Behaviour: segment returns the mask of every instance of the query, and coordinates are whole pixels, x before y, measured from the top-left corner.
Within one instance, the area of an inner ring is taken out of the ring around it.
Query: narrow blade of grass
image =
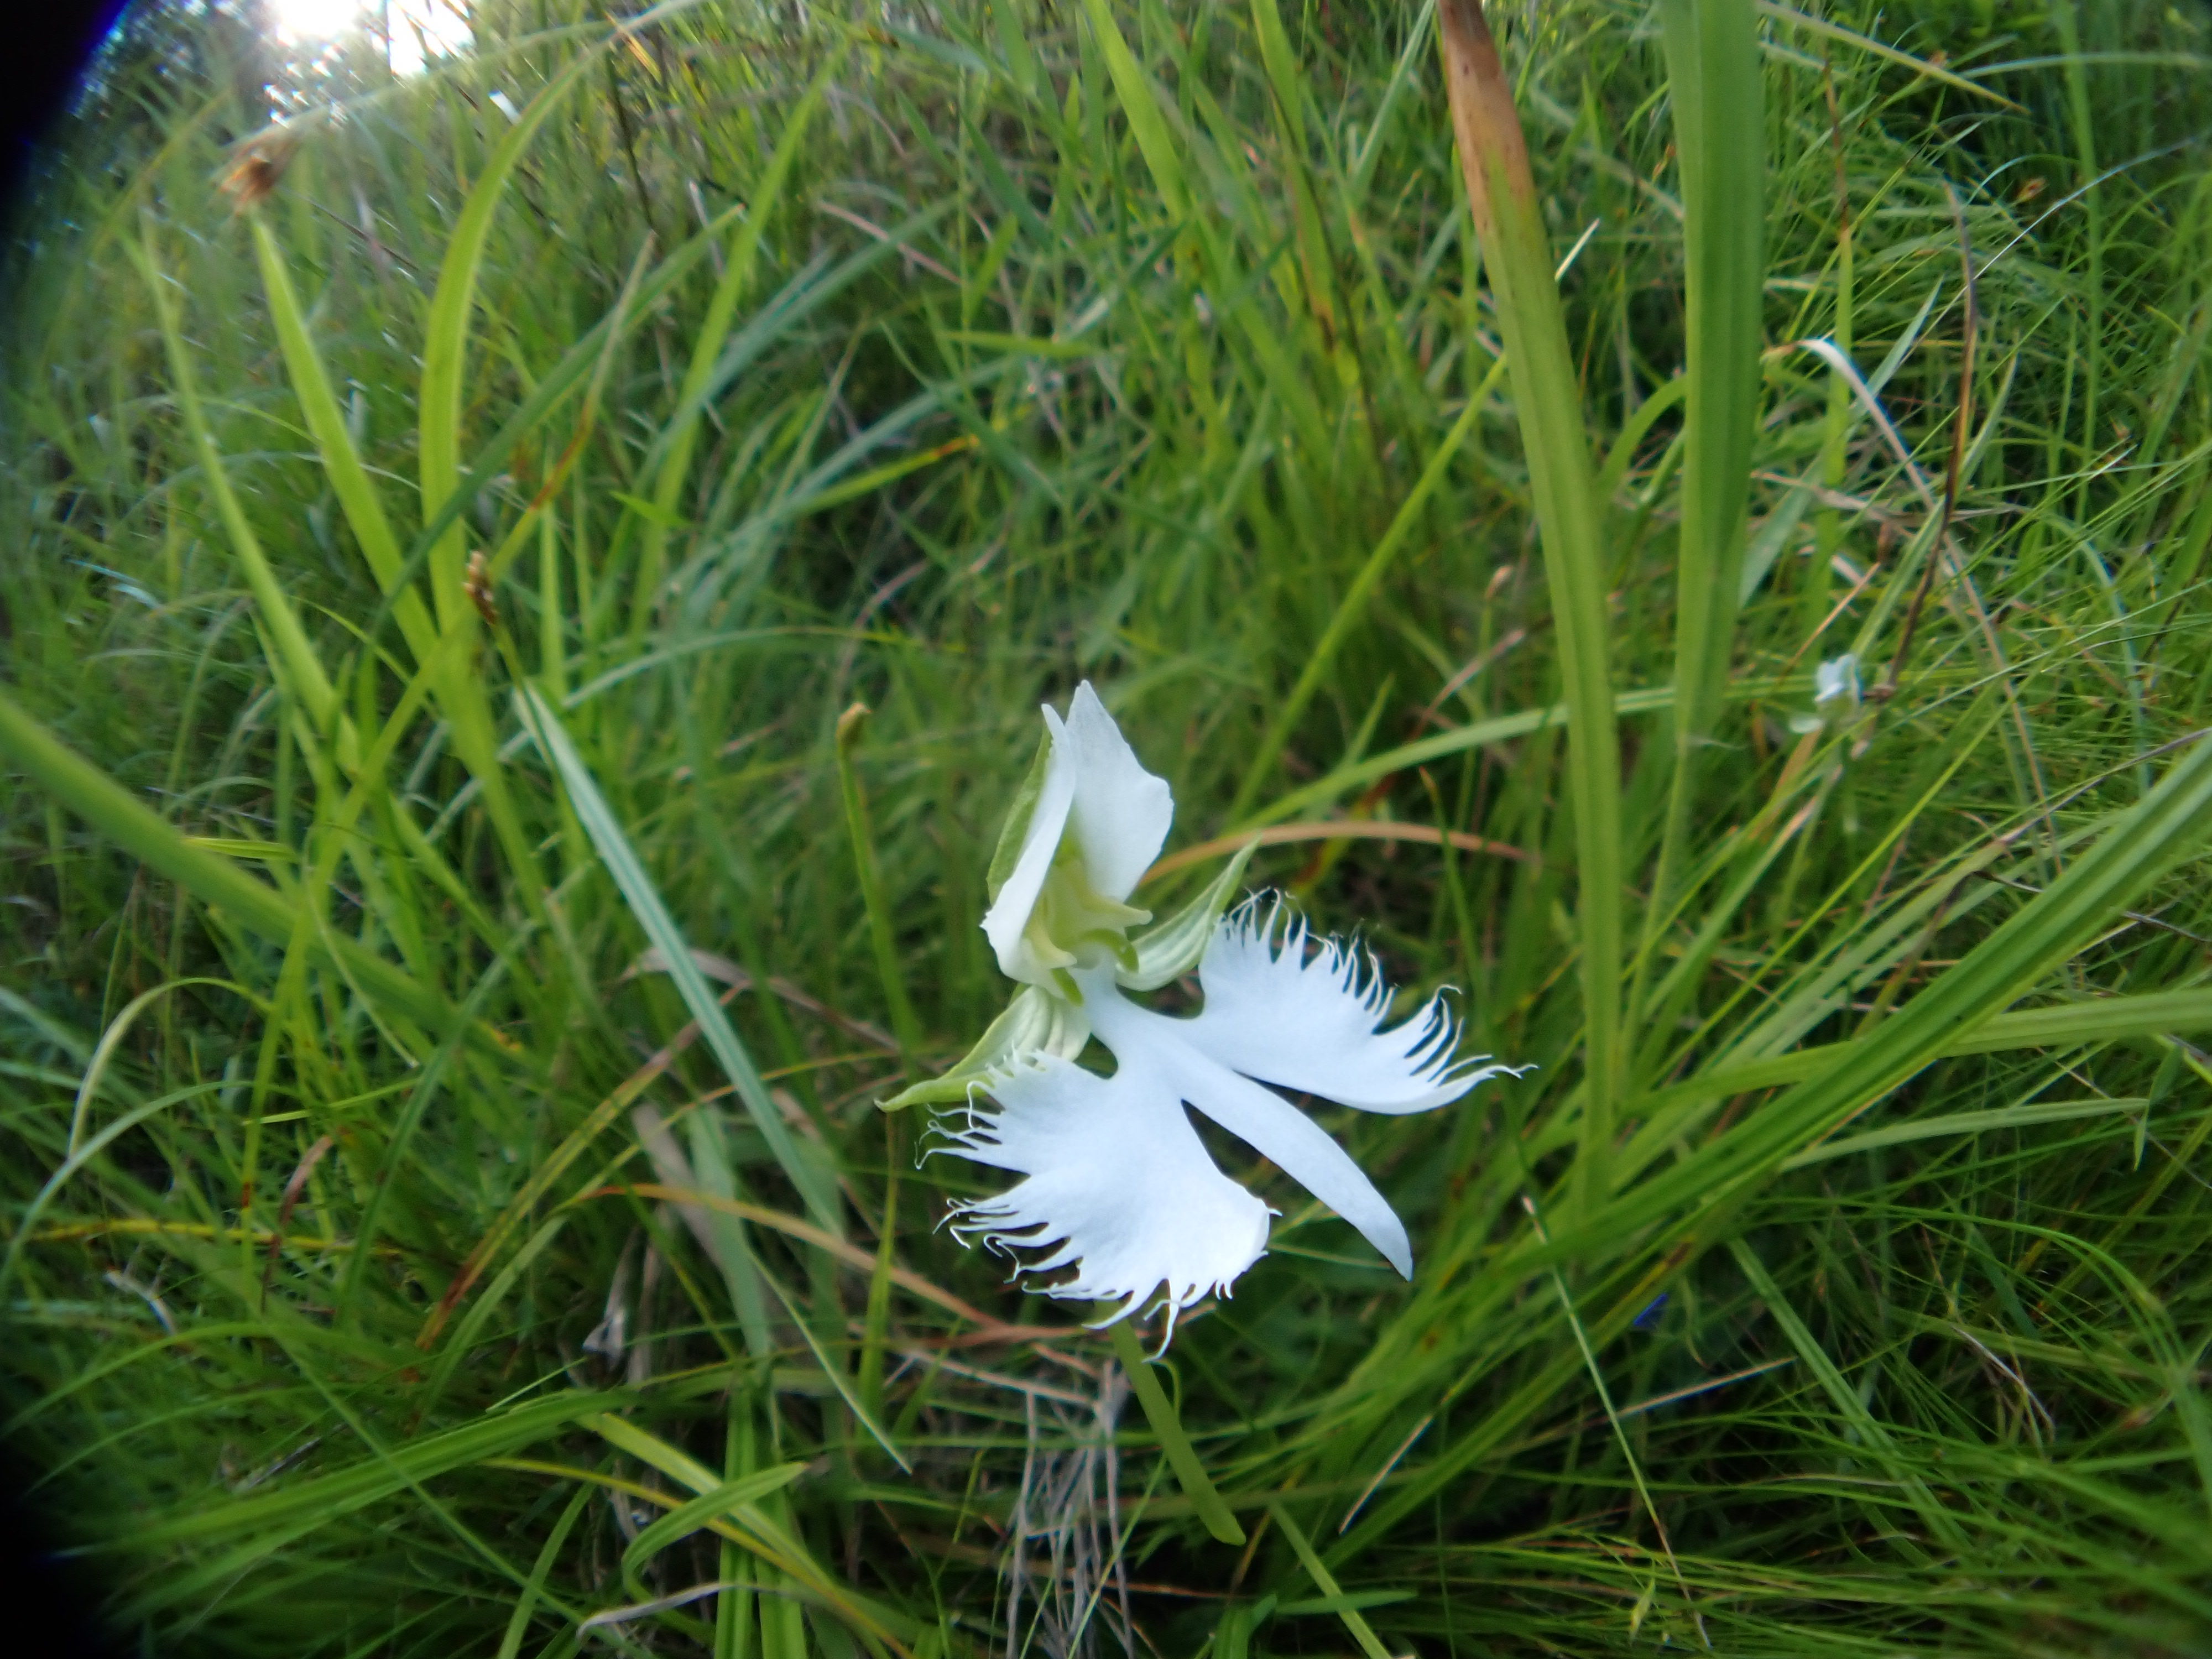
[[[696,963],[685,941],[558,717],[533,687],[523,686],[516,693],[526,726],[562,782],[582,825],[649,943],[659,952],[671,980],[777,1162],[799,1193],[817,1224],[834,1235],[842,1234],[842,1216],[833,1188],[818,1164],[801,1154],[766,1085]]]

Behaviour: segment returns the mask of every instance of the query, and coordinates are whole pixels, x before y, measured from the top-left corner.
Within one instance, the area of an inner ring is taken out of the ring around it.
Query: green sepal
[[[1018,789],[1000,835],[987,871],[987,891],[994,903],[1019,858],[1024,839],[1045,780],[1053,746],[1049,732],[1041,741],[1030,769]]]
[[[1115,981],[1124,988],[1139,991],[1156,990],[1190,970],[1200,961],[1219,920],[1233,897],[1246,867],[1260,842],[1256,836],[1240,848],[1213,881],[1188,906],[1132,942],[1135,961],[1117,969]]]
[[[878,1105],[885,1112],[918,1104],[948,1104],[965,1102],[972,1087],[1002,1072],[1022,1055],[1043,1052],[1073,1060],[1090,1039],[1090,1027],[1079,1007],[1032,985],[1023,988],[965,1056],[941,1076],[911,1085]]]

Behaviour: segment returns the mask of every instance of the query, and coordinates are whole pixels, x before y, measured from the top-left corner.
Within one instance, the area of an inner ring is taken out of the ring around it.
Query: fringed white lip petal
[[[1055,744],[1072,751],[1075,795],[1070,827],[1084,860],[1087,878],[1097,894],[1117,902],[1127,899],[1163,848],[1174,817],[1171,789],[1165,781],[1146,771],[1087,680],[1074,691],[1065,726],[1055,731]]]
[[[1188,1049],[1188,1062],[1182,1073],[1182,1092],[1200,1112],[1266,1157],[1364,1237],[1405,1279],[1413,1277],[1413,1255],[1405,1226],[1355,1161],[1328,1133],[1280,1096]]]
[[[1025,1176],[1006,1193],[954,1206],[954,1231],[1003,1254],[1041,1249],[1048,1253],[1023,1264],[1032,1272],[1075,1266],[1074,1279],[1045,1288],[1056,1297],[1121,1303],[1107,1323],[1139,1310],[1164,1285],[1170,1334],[1175,1315],[1210,1294],[1226,1294],[1231,1284],[1265,1251],[1270,1209],[1216,1169],[1185,1114],[1173,1083],[1146,1060],[1125,1061],[1109,1079],[1055,1057],[1042,1057],[1003,1072],[988,1085],[998,1109],[977,1105],[939,1128],[947,1144],[931,1148]]]
[[[1163,1017],[1127,1001],[1108,984],[1094,993],[1091,980],[1084,988],[1095,1031],[1126,1067],[1135,1055],[1164,1073],[1168,1087],[1216,1123],[1260,1152],[1359,1231],[1404,1277],[1412,1277],[1412,1254],[1404,1225],[1354,1160],[1328,1133],[1283,1097],[1231,1070],[1183,1041],[1198,1022]]]
[[[1484,1079],[1515,1068],[1455,1059],[1459,1026],[1439,995],[1395,1026],[1382,1027],[1394,994],[1372,956],[1356,945],[1324,939],[1309,959],[1307,925],[1280,902],[1244,902],[1221,920],[1199,966],[1204,1003],[1201,1013],[1184,1023],[1182,1036],[1189,1045],[1237,1073],[1364,1110],[1400,1115],[1429,1109],[1457,1099]]]
[[[1002,971],[1012,979],[1032,983],[1042,976],[1029,961],[1023,934],[1042,892],[1078,796],[1077,758],[1055,713],[1048,706],[1042,711],[1052,739],[1045,777],[1024,835],[1021,849],[1015,864],[981,924]]]

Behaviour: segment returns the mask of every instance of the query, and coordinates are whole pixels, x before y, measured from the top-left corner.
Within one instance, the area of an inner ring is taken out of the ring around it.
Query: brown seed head
[[[274,193],[305,137],[305,124],[296,121],[273,124],[234,147],[230,161],[218,178],[219,187],[232,198],[234,215],[254,209]]]

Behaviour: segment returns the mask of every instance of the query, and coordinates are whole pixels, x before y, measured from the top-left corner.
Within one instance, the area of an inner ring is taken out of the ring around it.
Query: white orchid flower
[[[1816,707],[1843,697],[1856,705],[1863,696],[1858,661],[1855,653],[1847,652],[1836,658],[1821,662],[1816,667],[1814,702]]]
[[[1384,1024],[1394,996],[1370,954],[1332,940],[1316,941],[1281,901],[1251,900],[1223,915],[1249,848],[1183,913],[1133,940],[1127,929],[1150,917],[1126,902],[1164,843],[1173,812],[1168,786],[1143,769],[1088,684],[1079,687],[1064,724],[1047,708],[1048,743],[1018,799],[993,866],[994,903],[982,925],[1004,970],[1024,988],[970,1054],[946,1075],[885,1103],[963,1103],[934,1148],[1024,1176],[1004,1194],[955,1206],[955,1232],[1005,1254],[1036,1250],[1026,1271],[1074,1270],[1073,1278],[1045,1288],[1057,1297],[1118,1303],[1103,1324],[1136,1312],[1161,1290],[1170,1336],[1176,1315],[1209,1294],[1224,1294],[1266,1249],[1270,1208],[1215,1166],[1183,1109],[1188,1105],[1247,1144],[1349,1222],[1407,1278],[1413,1256],[1404,1226],[1367,1176],[1329,1135],[1268,1085],[1377,1112],[1403,1114],[1441,1107],[1511,1066],[1455,1058],[1459,1027],[1439,995],[1395,1026]],[[1194,1017],[1168,1017],[1133,1000],[1127,992],[1157,989],[1195,966],[1204,1005]],[[1104,1077],[1073,1063],[1092,1035],[1113,1054],[1115,1070]]]
[[[1790,722],[1790,730],[1800,734],[1820,731],[1830,718],[1821,711],[1826,705],[1842,700],[1846,714],[1857,708],[1863,696],[1858,660],[1855,653],[1848,652],[1817,665],[1814,678],[1814,713],[1793,716]]]

